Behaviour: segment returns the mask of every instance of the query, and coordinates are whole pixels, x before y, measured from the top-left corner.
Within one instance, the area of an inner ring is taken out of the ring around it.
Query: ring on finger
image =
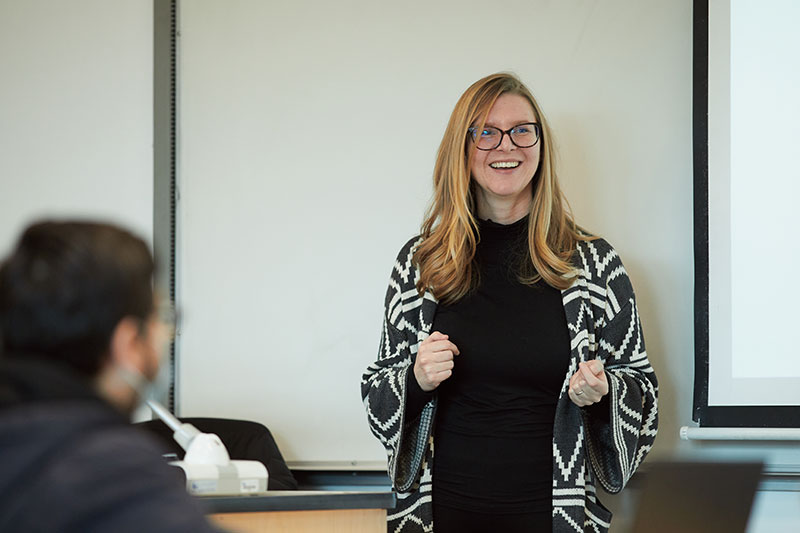
[[[582,390],[580,390],[576,392],[576,395],[583,395],[584,393],[584,391]]]

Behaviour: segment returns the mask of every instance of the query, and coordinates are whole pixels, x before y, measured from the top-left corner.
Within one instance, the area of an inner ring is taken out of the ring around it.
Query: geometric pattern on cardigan
[[[553,443],[553,531],[557,533],[607,533],[612,515],[597,499],[596,484],[611,493],[620,492],[651,449],[657,432],[657,379],[647,357],[639,316],[630,280],[615,250],[603,238],[585,242],[579,240],[574,257],[577,274],[574,284],[561,292],[571,343],[570,361],[556,408]],[[361,390],[370,429],[387,450],[389,476],[398,497],[397,508],[388,512],[388,531],[392,533],[433,532],[431,491],[435,445],[432,433],[437,401],[435,394],[416,419],[406,420],[406,373],[411,371],[419,343],[430,334],[437,303],[429,291],[420,297],[415,287],[420,273],[412,261],[414,249],[421,240],[415,237],[401,249],[392,271],[385,300],[384,317],[378,359],[366,369],[361,382]],[[603,361],[609,385],[609,413],[578,407],[567,396],[569,378],[577,369],[578,363],[596,358]]]

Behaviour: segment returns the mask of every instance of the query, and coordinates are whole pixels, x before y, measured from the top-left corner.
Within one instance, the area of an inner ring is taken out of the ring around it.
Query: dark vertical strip
[[[177,302],[176,279],[176,249],[177,185],[177,50],[178,26],[177,0],[170,0],[170,33],[169,37],[170,49],[170,111],[169,115],[170,127],[170,189],[169,200],[170,206],[169,210],[170,216],[170,243],[169,250],[170,256],[169,279],[170,300],[174,306]],[[176,369],[176,346],[174,340],[170,345],[169,363],[170,367],[170,381],[168,405],[169,409],[174,412],[176,405],[175,397]]]
[[[708,406],[709,349],[709,272],[708,249],[709,236],[708,209],[708,63],[709,5],[708,0],[694,0],[693,57],[693,142],[694,164],[694,232],[695,286],[695,362],[693,420],[702,423],[703,416]]]
[[[156,285],[169,299],[174,304],[176,300],[176,201],[177,197],[176,180],[176,66],[177,34],[177,0],[154,0],[154,132],[154,253],[157,265],[156,274]],[[170,388],[167,398],[158,398],[174,411],[175,406],[175,383],[176,367],[175,344],[171,343],[169,351]]]

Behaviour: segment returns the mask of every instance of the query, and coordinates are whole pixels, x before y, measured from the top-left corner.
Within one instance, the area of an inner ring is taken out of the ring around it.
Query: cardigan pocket
[[[587,498],[585,502],[585,509],[586,519],[583,530],[587,533],[607,533],[609,529],[612,516],[612,512],[608,509],[598,500],[592,501]]]

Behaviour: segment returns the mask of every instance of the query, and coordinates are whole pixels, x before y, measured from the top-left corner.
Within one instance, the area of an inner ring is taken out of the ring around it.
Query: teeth
[[[508,161],[510,162],[496,162],[489,164],[493,168],[516,168],[520,163],[516,161],[512,162]]]

